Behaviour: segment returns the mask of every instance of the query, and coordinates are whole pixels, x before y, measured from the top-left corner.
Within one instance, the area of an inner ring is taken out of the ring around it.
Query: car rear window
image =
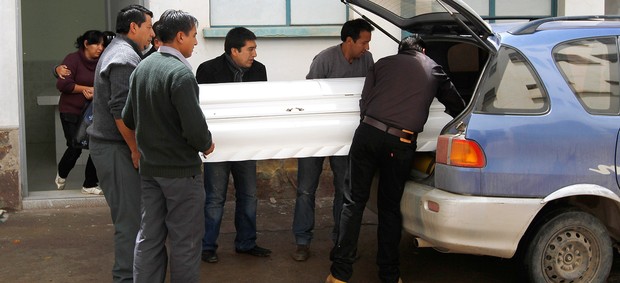
[[[538,77],[529,63],[524,56],[514,49],[509,47],[501,47],[496,58],[492,61],[485,73],[481,86],[482,99],[478,101],[477,110],[482,113],[499,114],[540,114],[544,113],[548,110],[549,104],[547,94],[541,86]]]
[[[564,78],[586,111],[592,114],[605,115],[618,115],[620,112],[620,94],[617,38],[613,37],[602,37],[577,40],[560,44],[554,48],[553,57]]]

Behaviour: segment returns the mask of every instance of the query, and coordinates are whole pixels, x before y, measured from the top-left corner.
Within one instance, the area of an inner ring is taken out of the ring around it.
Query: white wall
[[[2,110],[0,110],[0,128],[18,128],[19,124],[19,105],[18,101],[19,95],[19,84],[21,73],[19,72],[20,68],[18,62],[18,32],[18,21],[17,14],[18,0],[3,0],[0,6],[0,25],[5,32],[3,32],[3,38],[0,42],[0,70],[2,70],[2,75],[0,75],[0,101],[2,105]]]
[[[589,0],[585,1],[581,0],[558,0],[558,16],[564,16],[587,15],[603,15],[605,11],[605,0]]]
[[[255,59],[266,65],[269,80],[299,80],[304,79],[313,58],[317,53],[326,48],[341,42],[339,37],[319,38],[308,38],[293,37],[289,38],[260,38],[256,41],[258,45],[257,52],[259,56]],[[209,26],[209,1],[175,0],[150,0],[145,3],[149,9],[153,11],[155,20],[167,9],[176,9],[188,12],[197,18],[199,22],[199,39],[193,55],[189,60],[195,71],[200,63],[220,55],[224,52],[223,39],[202,38],[202,29]],[[375,61],[384,56],[391,55],[396,52],[397,44],[379,31],[374,30],[370,50],[373,54]],[[372,18],[398,38],[400,38],[400,30],[385,21]],[[351,13],[354,18],[360,17]],[[371,13],[366,13],[369,18]]]

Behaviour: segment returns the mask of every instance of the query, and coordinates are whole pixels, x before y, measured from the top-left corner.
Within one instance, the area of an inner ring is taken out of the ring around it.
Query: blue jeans
[[[313,237],[313,232],[315,221],[315,195],[323,168],[324,157],[311,157],[298,159],[298,184],[293,225],[293,231],[297,245],[309,245]],[[342,208],[344,185],[345,187],[345,176],[348,169],[348,156],[330,156],[329,159],[334,178],[333,179],[334,189],[333,212],[334,224],[332,232],[332,239],[335,243],[338,232],[338,225]]]
[[[203,251],[214,251],[218,248],[217,239],[219,234],[226,198],[229,179],[229,175],[232,173],[234,182],[236,202],[235,213],[235,226],[237,234],[235,240],[235,249],[243,251],[251,249],[256,246],[256,213],[257,207],[256,184],[256,161],[236,161],[232,162],[204,163],[204,186],[206,194],[204,213],[205,211],[205,234],[202,243],[202,247]]]

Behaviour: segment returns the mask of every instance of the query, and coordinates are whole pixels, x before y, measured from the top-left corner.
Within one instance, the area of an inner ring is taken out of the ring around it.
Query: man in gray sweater
[[[202,161],[198,153],[209,154],[214,148],[208,127],[199,104],[199,89],[191,67],[186,58],[190,57],[197,42],[197,19],[185,12],[174,10],[167,10],[162,14],[156,31],[163,44],[158,50],[140,63],[131,76],[129,94],[126,105],[122,113],[123,120],[129,128],[135,130],[138,148],[140,152],[140,170],[142,193],[142,215],[140,228],[136,241],[134,264],[134,282],[163,282],[166,278],[166,267],[170,266],[170,282],[200,282],[201,243],[204,233],[204,212],[205,193],[203,183]],[[166,244],[167,239],[170,262],[169,266]]]
[[[152,28],[152,12],[140,5],[129,5],[117,14],[116,36],[100,57],[95,73],[93,107],[93,124],[86,130],[90,136],[90,153],[98,174],[100,185],[110,209],[114,226],[115,260],[112,272],[114,282],[133,282],[133,252],[140,221],[140,179],[137,169],[140,154],[137,149],[134,132],[126,127],[121,118],[121,112],[125,104],[128,92],[130,75],[141,60],[141,53],[150,42],[154,34]]]

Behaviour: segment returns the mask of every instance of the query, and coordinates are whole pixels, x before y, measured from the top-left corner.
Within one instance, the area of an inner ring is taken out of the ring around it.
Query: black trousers
[[[378,246],[377,263],[379,267],[379,276],[382,282],[397,282],[400,276],[399,267],[399,246],[402,228],[402,216],[400,210],[400,204],[405,182],[408,178],[416,146],[415,140],[411,144],[402,142],[399,138],[361,122],[355,133],[350,151],[350,172],[349,185],[345,189],[344,205],[341,214],[338,240],[330,255],[332,261],[331,272],[334,277],[345,282],[351,278],[353,271],[352,266],[355,258],[363,213],[370,194],[371,185],[376,172],[379,171],[378,204]]]
[[[60,113],[60,117],[66,142],[67,147],[58,165],[58,175],[62,178],[66,178],[75,165],[82,152],[82,149],[74,147],[72,141],[77,131],[79,125],[80,115],[65,113]],[[89,154],[85,170],[85,179],[83,183],[83,187],[89,188],[98,186],[98,180],[95,167]]]

